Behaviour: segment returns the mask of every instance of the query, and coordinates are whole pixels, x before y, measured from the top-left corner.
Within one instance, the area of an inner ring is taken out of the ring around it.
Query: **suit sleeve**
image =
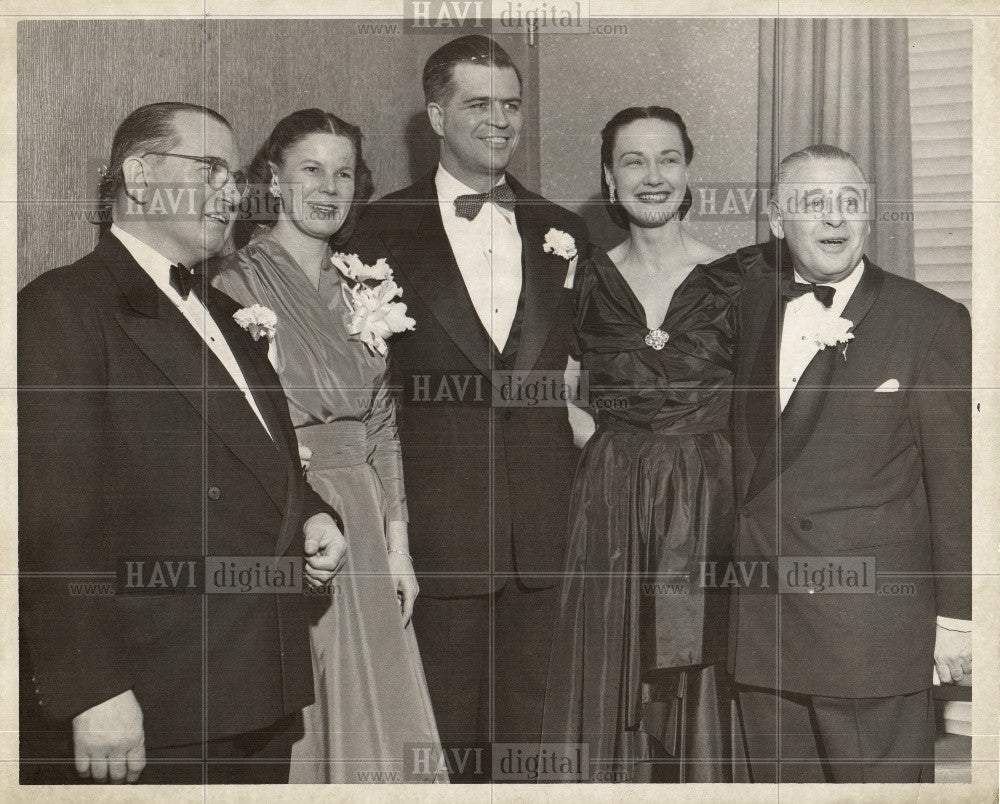
[[[971,326],[968,310],[956,304],[937,329],[918,374],[912,396],[911,417],[923,464],[923,477],[929,508],[935,585],[936,613],[940,616],[967,620],[971,619]]]
[[[107,392],[103,341],[98,320],[86,298],[46,280],[22,291],[18,300],[19,549],[23,630],[34,673],[33,679],[41,707],[52,719],[68,719],[132,687],[122,660],[123,652],[116,621],[114,596],[98,588],[99,583],[114,584],[115,559],[103,535],[103,523],[109,514],[105,504],[114,492],[103,488],[103,426]]]

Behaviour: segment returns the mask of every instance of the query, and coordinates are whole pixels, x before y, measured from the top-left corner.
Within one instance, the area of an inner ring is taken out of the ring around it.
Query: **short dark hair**
[[[820,143],[808,146],[785,156],[780,162],[775,174],[771,189],[773,198],[777,197],[779,185],[785,182],[791,169],[803,162],[813,160],[825,160],[844,161],[854,165],[862,177],[867,181],[864,171],[855,157],[850,152],[833,145]]]
[[[123,163],[130,158],[151,151],[168,151],[175,147],[179,139],[175,124],[176,116],[186,112],[204,115],[232,129],[228,120],[216,111],[203,106],[183,102],[169,101],[145,105],[130,113],[119,125],[114,135],[109,161],[104,169],[99,191],[97,223],[103,228],[109,227],[112,221],[111,212],[124,186]]]
[[[360,206],[373,196],[374,188],[372,174],[363,157],[362,144],[363,135],[359,127],[343,120],[332,113],[316,108],[311,108],[294,112],[281,119],[257,151],[248,169],[248,176],[252,192],[266,193],[272,177],[271,163],[282,165],[288,150],[304,138],[314,133],[324,132],[347,138],[353,145],[356,159],[355,174],[355,188],[351,208],[342,226],[330,240],[338,245],[348,241],[360,214]],[[258,205],[261,212],[250,223],[253,228],[263,219],[263,223],[273,223],[277,216],[269,203]],[[236,234],[238,243],[248,239],[249,232],[242,231]]]
[[[425,103],[443,103],[448,100],[453,90],[453,78],[455,66],[461,63],[489,65],[506,69],[513,69],[518,79],[519,85],[523,88],[522,76],[516,65],[505,50],[493,40],[485,36],[476,34],[458,38],[447,43],[435,51],[428,59],[424,67],[422,78]]]
[[[681,115],[670,108],[653,105],[644,107],[630,107],[622,110],[615,114],[602,130],[601,161],[600,179],[602,196],[606,202],[605,206],[609,216],[620,228],[629,229],[629,218],[618,202],[612,202],[604,168],[612,168],[614,146],[619,131],[624,127],[639,120],[652,119],[659,120],[674,125],[679,131],[683,144],[685,164],[690,165],[694,155],[694,148]],[[692,206],[693,198],[690,187],[687,187],[678,211],[679,218],[683,219]]]

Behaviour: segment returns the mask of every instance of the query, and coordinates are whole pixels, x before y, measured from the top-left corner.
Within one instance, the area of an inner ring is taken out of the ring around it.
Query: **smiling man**
[[[753,782],[913,782],[933,780],[934,711],[930,691],[934,677],[945,683],[970,683],[971,672],[971,329],[966,308],[915,282],[881,270],[864,254],[871,225],[872,193],[854,157],[837,147],[816,144],[785,158],[780,164],[769,219],[777,244],[738,251],[735,260],[766,260],[775,270],[748,284],[741,300],[734,414],[734,453],[739,512],[737,559],[768,561],[770,582],[740,589],[733,610],[729,660],[736,677]]]
[[[285,398],[266,355],[267,338],[256,341],[233,320],[239,306],[188,270],[222,249],[244,188],[232,129],[217,112],[182,102],[144,105],[123,120],[115,135],[102,193],[114,220],[92,252],[74,264],[45,272],[18,294],[19,555],[23,670],[28,667],[21,699],[22,781],[59,783],[82,779],[155,783],[286,782],[298,711],[313,700],[307,611],[300,583],[323,586],[338,568],[347,546],[330,509],[304,482]],[[210,567],[227,562],[255,569],[294,565],[298,583],[206,595]],[[120,584],[113,595],[84,589],[87,581],[115,582]]]
[[[404,460],[412,553],[422,593],[413,613],[438,727],[444,741],[466,745],[485,741],[534,742],[538,740],[552,623],[565,547],[569,492],[577,459],[566,404],[492,407],[493,388],[509,387],[513,372],[538,384],[520,397],[562,382],[570,345],[572,313],[569,284],[577,250],[583,251],[589,238],[582,219],[522,187],[506,170],[519,144],[523,123],[521,76],[507,53],[489,37],[469,36],[451,41],[430,56],[422,73],[427,115],[440,144],[438,167],[414,184],[369,206],[350,248],[370,262],[385,256],[395,272],[416,328],[395,338],[390,346],[396,382],[404,390],[398,420]],[[544,249],[553,228],[568,248]]]

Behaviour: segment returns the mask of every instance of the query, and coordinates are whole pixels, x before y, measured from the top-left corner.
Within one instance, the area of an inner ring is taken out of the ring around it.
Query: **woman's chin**
[[[662,208],[636,209],[632,208],[627,211],[629,220],[632,225],[640,228],[653,229],[661,227],[673,220],[677,219],[678,207]]]

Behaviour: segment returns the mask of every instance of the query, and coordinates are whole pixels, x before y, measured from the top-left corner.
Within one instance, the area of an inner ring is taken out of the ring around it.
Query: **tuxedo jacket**
[[[742,584],[734,602],[729,657],[738,682],[799,693],[843,697],[880,697],[924,690],[931,685],[936,615],[971,620],[971,326],[965,307],[915,282],[883,271],[865,257],[863,274],[842,316],[853,323],[854,340],[817,352],[780,415],[776,381],[783,302],[777,289],[781,275],[792,275],[789,255],[771,245],[742,250],[729,259],[762,260],[772,269],[746,288],[741,300],[734,412],[735,483],[739,497],[737,559],[769,563],[769,583]]]
[[[550,227],[570,234],[581,252],[589,237],[582,219],[506,178],[516,197],[515,217],[522,242],[523,279],[516,354],[500,356],[476,314],[445,231],[432,172],[413,185],[369,205],[347,250],[358,253],[366,262],[385,256],[393,269],[415,327],[390,341],[392,376],[401,394],[397,418],[402,449],[410,525],[411,550],[423,594],[433,596],[484,594],[501,587],[512,571],[529,587],[551,586],[564,558],[569,495],[577,457],[564,401],[504,405],[505,376],[493,371],[531,372],[539,392],[550,379],[561,385],[569,351],[572,325],[571,292],[564,287],[570,262],[542,249]],[[500,404],[491,404],[496,391]]]
[[[233,352],[274,439],[267,434],[234,381],[193,328],[113,235],[105,234],[94,252],[72,265],[46,272],[18,293],[19,548],[21,584],[22,637],[29,654],[36,704],[50,718],[60,722],[132,688],[142,709],[147,745],[181,745],[215,737],[258,729],[310,703],[313,691],[307,614],[302,593],[200,594],[202,572],[213,576],[223,557],[300,558],[303,552],[302,522],[317,512],[333,513],[304,482],[284,395],[266,357],[266,338],[257,343],[231,319],[239,305],[210,286],[202,297]],[[161,582],[175,568],[174,582],[152,588],[154,560],[201,560],[192,571],[186,564],[160,564]],[[129,558],[146,561],[131,580],[119,574]],[[82,582],[119,583],[114,593]]]

